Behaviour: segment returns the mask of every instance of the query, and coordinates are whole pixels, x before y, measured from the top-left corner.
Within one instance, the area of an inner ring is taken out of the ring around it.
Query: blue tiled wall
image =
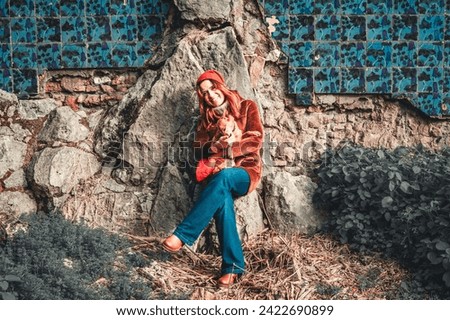
[[[168,9],[167,0],[0,0],[0,88],[23,96],[38,94],[38,75],[45,70],[56,69],[139,67],[152,55],[152,50],[159,41]]]
[[[273,37],[279,43],[289,60],[289,93],[296,94],[298,103],[307,105],[312,103],[314,93],[347,94],[386,94],[410,100],[414,106],[430,116],[450,115],[450,1],[446,0],[259,0],[264,9],[266,18],[275,18]]]

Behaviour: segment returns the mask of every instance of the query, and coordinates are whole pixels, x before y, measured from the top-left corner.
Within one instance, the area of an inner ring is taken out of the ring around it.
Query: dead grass
[[[226,299],[238,300],[277,299],[294,300],[305,299],[309,300],[340,299],[392,299],[400,285],[401,281],[407,279],[408,273],[394,262],[384,260],[378,257],[356,254],[349,251],[348,246],[340,244],[329,237],[322,235],[308,236],[300,235],[284,237],[268,231],[243,243],[246,260],[246,272],[235,285],[228,289],[220,289],[215,286],[220,268],[220,257],[193,252],[185,247],[179,254],[171,255],[163,252],[160,246],[160,239],[131,237],[136,244],[135,249],[142,252],[153,252],[161,258],[151,260],[151,264],[139,270],[139,274],[149,280],[153,287],[151,299],[199,299],[203,300]]]

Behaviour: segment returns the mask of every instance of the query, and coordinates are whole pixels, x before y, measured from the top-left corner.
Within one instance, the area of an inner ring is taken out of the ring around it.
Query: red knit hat
[[[197,80],[196,84],[198,85],[199,84],[203,81],[206,80],[213,80],[222,84],[225,84],[225,82],[224,78],[221,73],[217,72],[219,71],[213,70],[211,70],[213,69],[205,71],[203,74],[201,74]]]

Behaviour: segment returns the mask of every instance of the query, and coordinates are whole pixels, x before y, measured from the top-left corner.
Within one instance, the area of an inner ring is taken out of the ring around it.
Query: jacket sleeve
[[[246,114],[246,123],[244,131],[243,129],[242,139],[238,142],[233,143],[232,148],[232,152],[234,158],[249,154],[258,152],[262,146],[264,133],[262,124],[258,108],[255,102],[250,101]]]
[[[201,159],[206,158],[210,155],[209,149],[211,145],[211,140],[205,128],[201,125],[198,126],[195,136],[195,139],[193,143],[194,150],[194,154],[195,158],[197,161]]]

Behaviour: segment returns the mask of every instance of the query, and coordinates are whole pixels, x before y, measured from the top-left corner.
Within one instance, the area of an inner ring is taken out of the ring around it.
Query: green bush
[[[67,300],[94,299],[147,299],[149,292],[148,285],[133,278],[134,262],[141,259],[127,249],[130,247],[126,240],[99,229],[91,229],[82,224],[74,224],[64,219],[61,214],[53,213],[51,214],[36,214],[23,218],[26,223],[26,230],[20,231],[7,241],[5,246],[0,249],[0,282],[7,293],[6,298],[33,299],[63,299]],[[6,284],[7,279],[15,281],[10,281]],[[2,276],[6,281],[2,282]]]
[[[338,236],[342,242],[347,243],[353,248],[362,251],[378,251],[388,257],[395,258],[415,272],[416,278],[426,285],[428,289],[436,290],[445,295],[449,295],[450,279],[450,151],[433,152],[422,148],[398,148],[392,151],[381,149],[377,150],[348,145],[336,150],[327,150],[324,154],[317,172],[319,178],[318,187],[314,196],[315,204],[331,213],[325,230]]]

